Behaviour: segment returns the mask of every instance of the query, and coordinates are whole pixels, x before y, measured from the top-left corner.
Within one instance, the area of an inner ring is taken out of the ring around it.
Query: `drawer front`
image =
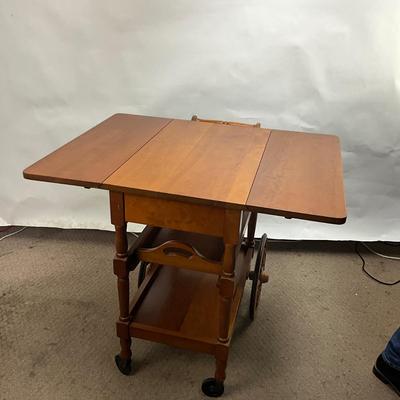
[[[200,233],[215,236],[224,237],[225,208],[220,207],[214,207],[203,205],[180,202],[181,201],[170,200],[140,196],[133,194],[125,194],[125,221],[132,222],[180,230],[190,232]],[[237,210],[239,219],[241,211]]]

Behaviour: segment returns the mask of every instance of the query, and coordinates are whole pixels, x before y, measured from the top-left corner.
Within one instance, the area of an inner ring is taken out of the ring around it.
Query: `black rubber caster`
[[[224,386],[223,382],[219,382],[214,378],[208,378],[203,381],[202,386],[202,390],[205,395],[209,397],[220,397],[224,392]]]
[[[115,361],[118,368],[121,373],[125,375],[130,375],[132,370],[131,365],[131,359],[122,359],[118,353],[115,357]]]

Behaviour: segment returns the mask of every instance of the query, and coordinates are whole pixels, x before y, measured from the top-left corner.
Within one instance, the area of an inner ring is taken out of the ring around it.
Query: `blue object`
[[[398,328],[389,341],[385,349],[382,354],[383,360],[393,368],[399,371],[400,371],[400,328]]]

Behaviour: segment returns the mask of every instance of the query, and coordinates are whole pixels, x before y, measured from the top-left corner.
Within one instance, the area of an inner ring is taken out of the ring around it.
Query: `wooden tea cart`
[[[257,214],[262,213],[340,224],[346,220],[339,141],[336,136],[262,129],[259,124],[253,125],[200,119],[193,116],[192,121],[122,114],[116,114],[26,169],[24,178],[109,190],[111,219],[116,231],[116,254],[114,258],[114,272],[118,278],[119,317],[116,325],[122,351],[114,358],[119,369],[125,375],[131,374],[131,338],[135,337],[215,355],[216,367],[214,377],[203,380],[202,389],[207,396],[217,397],[223,393],[229,347],[246,281],[251,280],[250,318],[254,319],[262,284],[269,280],[265,271],[266,235],[261,238],[254,269],[250,272],[250,264],[254,251]],[[129,248],[127,237],[127,222],[143,223],[146,227]],[[138,288],[130,297],[132,286],[128,274],[139,265]]]

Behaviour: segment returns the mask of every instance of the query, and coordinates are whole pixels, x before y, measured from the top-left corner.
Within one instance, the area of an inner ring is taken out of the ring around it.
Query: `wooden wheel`
[[[266,252],[267,236],[268,235],[264,234],[261,239],[260,246],[258,251],[255,265],[254,270],[249,273],[249,279],[252,280],[252,286],[251,291],[249,311],[251,320],[254,320],[256,309],[257,309],[261,292],[262,284],[268,282],[268,275],[265,271]]]

